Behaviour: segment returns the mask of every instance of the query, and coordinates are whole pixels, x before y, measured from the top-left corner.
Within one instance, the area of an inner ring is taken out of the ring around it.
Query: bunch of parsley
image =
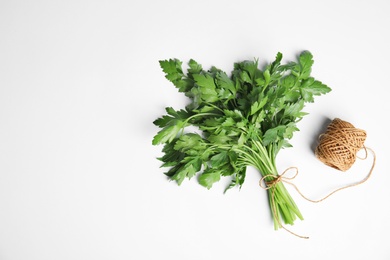
[[[298,129],[296,124],[306,113],[302,111],[306,102],[314,102],[314,97],[328,92],[332,89],[310,76],[313,59],[311,52],[305,51],[299,55],[297,62],[281,64],[282,54],[278,53],[274,61],[261,70],[257,60],[234,63],[234,68],[230,76],[221,70],[215,67],[205,71],[200,64],[193,60],[189,60],[187,72],[183,71],[182,62],[177,59],[162,60],[159,63],[167,79],[175,85],[177,89],[188,97],[190,102],[184,109],[176,110],[170,107],[166,107],[167,114],[155,120],[154,124],[162,128],[153,138],[153,145],[163,144],[163,156],[159,158],[163,163],[161,167],[170,167],[165,174],[180,185],[185,178],[191,178],[197,175],[199,183],[208,189],[223,176],[230,176],[231,182],[227,189],[237,186],[241,187],[244,182],[248,165],[256,168],[263,176],[278,175],[275,158],[282,148],[291,146],[288,141]],[[274,196],[270,205],[276,229],[281,227],[281,219],[286,224],[293,224],[296,217],[303,219],[302,215],[281,181],[268,189],[269,197]],[[198,129],[194,132],[186,132],[185,128],[193,125]]]

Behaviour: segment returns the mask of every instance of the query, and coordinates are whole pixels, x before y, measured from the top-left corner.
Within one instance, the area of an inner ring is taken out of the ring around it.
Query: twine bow
[[[271,188],[278,183],[281,182],[281,181],[289,184],[295,186],[294,184],[289,181],[292,180],[298,175],[298,168],[293,166],[294,167],[290,167],[283,171],[283,173],[279,175],[269,174],[262,177],[259,182],[260,187],[266,190],[270,189]],[[289,177],[284,177],[285,173],[293,169],[295,169],[295,173],[293,176]],[[271,178],[271,180],[266,180],[267,178]]]

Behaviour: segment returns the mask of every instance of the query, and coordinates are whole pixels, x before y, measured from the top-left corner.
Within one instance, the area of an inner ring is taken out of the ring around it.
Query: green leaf
[[[230,117],[227,117],[222,124],[223,127],[230,127],[235,125],[236,123],[234,119]]]
[[[292,103],[296,102],[301,98],[301,94],[299,90],[296,90],[292,91],[287,91],[284,96],[285,97],[285,101],[288,102],[292,102]]]
[[[187,133],[183,135],[175,142],[174,148],[175,150],[179,150],[183,152],[185,152],[192,149],[199,150],[204,150],[206,146],[206,145],[203,139],[199,134],[193,133]]]
[[[296,126],[295,122],[292,122],[288,124],[284,133],[284,138],[291,139],[293,137],[293,133],[296,131],[300,131],[299,130]]]
[[[208,189],[210,189],[214,183],[220,181],[221,171],[208,168],[210,169],[207,169],[200,175],[198,180],[200,184]]]
[[[295,75],[290,74],[286,76],[281,79],[281,86],[287,87],[286,88],[287,90],[292,89],[295,85],[297,79]]]
[[[238,155],[237,153],[233,151],[229,151],[228,154],[229,161],[232,163],[236,163],[238,159]]]
[[[166,110],[167,113],[177,119],[179,119],[184,120],[189,118],[192,114],[189,112],[185,110],[181,109],[176,111],[171,107],[167,107]]]
[[[289,148],[293,146],[286,140],[282,140],[281,143],[281,147],[284,148]]]
[[[232,92],[225,90],[227,89],[219,88],[218,87],[217,92],[218,98],[221,100],[230,100],[234,98],[234,96],[230,93]]]
[[[232,137],[227,136],[225,131],[222,131],[218,134],[213,134],[208,137],[208,139],[211,143],[220,144],[226,144],[234,139],[230,138]]]
[[[241,71],[240,76],[240,77],[243,82],[250,83],[252,82],[250,77],[248,73],[245,71]]]
[[[208,118],[203,121],[203,125],[201,127],[205,126],[210,127],[219,126],[224,122],[226,117],[222,117],[218,118],[214,117],[212,118]]]
[[[275,142],[278,140],[280,140],[283,135],[285,131],[286,127],[285,125],[279,125],[279,126],[269,129],[266,131],[263,137],[263,145],[266,146],[271,143]]]
[[[153,120],[153,124],[154,124],[162,128],[162,127],[166,127],[165,126],[173,124],[172,121],[176,119],[172,117],[167,115],[165,115],[159,118],[154,121]]]
[[[216,86],[214,80],[210,75],[206,74],[194,74],[193,76],[196,83],[199,86],[200,90],[200,98],[206,102],[214,102],[218,100],[218,95],[216,91]]]
[[[194,167],[191,165],[186,165],[182,166],[176,170],[175,174],[174,174],[170,177],[171,179],[176,181],[178,185],[181,185],[184,179],[188,176],[194,176],[196,173]]]
[[[235,169],[230,163],[226,163],[221,165],[217,168],[220,170],[221,170],[221,176],[230,176],[234,174],[235,174]]]
[[[283,57],[282,53],[278,52],[275,58],[275,60],[270,66],[270,70],[271,74],[275,73],[278,68],[280,65],[281,61]]]
[[[300,54],[299,59],[299,63],[301,68],[300,73],[300,78],[305,79],[309,77],[311,72],[311,68],[314,62],[313,57],[313,55],[308,51],[304,51]]]
[[[180,130],[184,127],[185,123],[181,121],[177,120],[175,120],[175,124],[170,126],[165,127],[156,134],[153,139],[152,142],[153,145],[156,145],[168,142],[172,142],[174,139],[178,134]]]
[[[179,171],[180,171],[183,166],[183,164],[179,163],[177,164],[172,167],[166,172],[164,174],[170,178],[172,181],[172,176],[177,175]],[[184,178],[183,179],[184,181]]]
[[[223,151],[211,157],[211,160],[210,160],[212,168],[216,168],[220,167],[220,166],[228,163],[229,162],[228,158],[228,154],[227,151]]]
[[[224,112],[224,113],[227,117],[231,117],[237,121],[239,121],[244,118],[242,113],[241,111],[236,109],[232,110],[225,109],[223,112]]]
[[[218,89],[218,95],[220,99],[228,99],[226,100],[234,99],[236,94],[236,86],[232,80],[223,72],[218,72],[216,75],[216,82]]]
[[[219,87],[229,90],[234,94],[236,91],[236,87],[234,83],[227,75],[227,74],[223,72],[219,72],[216,76],[217,82]]]
[[[165,143],[163,148],[162,151],[164,154],[163,156],[158,158],[159,160],[163,162],[164,163],[160,166],[163,167],[169,167],[174,166],[178,164],[182,161],[185,156],[185,154],[181,152],[174,149],[175,141],[174,141],[170,143]]]
[[[303,99],[307,102],[314,102],[314,100],[313,96],[318,96],[324,94],[325,94],[331,91],[331,89],[320,81],[318,81],[311,77],[310,77],[304,81],[300,87],[300,91]]]
[[[195,61],[196,60],[190,59],[189,63],[188,61],[189,68],[188,70],[189,74],[200,74],[200,73],[202,70],[202,66]]]
[[[183,75],[182,66],[182,62],[177,59],[171,59],[167,60],[163,60],[159,61],[160,66],[162,69],[166,74],[166,78],[170,81],[175,81],[181,79]]]
[[[304,101],[302,100],[296,103],[293,103],[289,105],[287,105],[284,112],[284,116],[291,117],[298,117],[300,115],[300,111],[303,109],[304,105]]]
[[[241,79],[245,82],[250,83],[251,81],[250,79],[255,77],[259,72],[258,65],[258,59],[256,59],[253,61],[246,60],[242,62],[236,63],[234,65],[235,70],[240,71],[240,74],[243,72],[246,72],[242,75],[240,75]]]
[[[237,175],[236,173],[238,184],[240,187],[240,189],[243,184],[245,180],[246,174],[246,167],[242,168],[238,173],[237,171]]]
[[[256,78],[255,81],[257,85],[257,86],[262,87],[264,87],[266,82],[265,83],[265,79],[262,77],[258,77],[260,78]]]
[[[185,178],[191,179],[193,177],[201,170],[202,163],[202,159],[200,157],[196,156],[188,156],[183,159],[178,164],[174,165],[171,166],[173,166],[168,172],[164,173],[171,178],[169,179],[176,181],[178,185],[182,185],[181,184]]]
[[[259,102],[256,101],[256,102],[251,105],[251,109],[250,114],[251,115],[255,114],[259,109],[261,109]]]
[[[254,115],[256,113],[261,109],[262,109],[267,102],[268,98],[268,96],[265,96],[260,102],[256,101],[256,102],[252,104],[251,109],[250,115]]]
[[[182,66],[182,62],[177,59],[170,59],[168,60],[160,60],[159,62],[160,66],[165,73],[165,77],[175,85],[179,90],[179,92],[186,92],[190,90],[192,86],[190,85],[192,85],[190,81],[186,80],[184,73],[183,75]]]
[[[198,86],[205,88],[212,89],[214,90],[216,86],[215,85],[214,78],[213,78],[208,74],[197,74],[193,76]]]
[[[191,172],[188,173],[187,176],[189,178],[193,177],[195,174],[201,170],[202,163],[202,159],[200,157],[196,156],[188,156],[181,161],[184,163],[185,163],[185,167],[191,167]]]
[[[158,126],[162,128],[163,127],[176,124],[178,118],[179,121],[184,121],[190,117],[191,115],[192,114],[187,111],[182,109],[177,111],[176,111],[171,107],[165,107],[166,111],[168,114],[169,115],[165,115],[155,120],[153,123]]]
[[[239,186],[240,190],[245,180],[246,174],[246,167],[244,167],[238,170],[234,175],[233,173],[232,179],[230,183],[226,189],[224,190],[224,194],[225,193],[230,189],[236,186]]]

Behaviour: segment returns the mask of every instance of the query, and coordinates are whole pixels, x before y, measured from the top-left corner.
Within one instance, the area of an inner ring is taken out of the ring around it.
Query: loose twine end
[[[368,156],[368,150],[373,154],[373,162],[368,174],[361,181],[338,188],[319,200],[313,200],[305,196],[292,181],[298,174],[298,167],[290,167],[283,171],[283,173],[278,175],[271,174],[265,175],[260,179],[259,184],[260,187],[266,190],[271,189],[271,201],[274,215],[280,227],[293,235],[307,240],[309,237],[296,234],[282,225],[276,212],[275,195],[275,186],[280,182],[288,184],[294,187],[297,192],[306,200],[313,203],[318,203],[323,201],[339,191],[362,184],[369,179],[373,171],[376,161],[375,151],[363,145],[366,138],[366,132],[363,130],[355,128],[353,125],[340,119],[336,118],[329,125],[326,132],[320,135],[319,140],[320,141],[315,151],[316,157],[325,164],[331,167],[342,171],[346,171],[353,165],[357,158],[363,160],[365,160]],[[295,169],[295,173],[290,177],[286,177],[284,173]],[[360,158],[357,154],[361,150],[365,150],[365,156]]]

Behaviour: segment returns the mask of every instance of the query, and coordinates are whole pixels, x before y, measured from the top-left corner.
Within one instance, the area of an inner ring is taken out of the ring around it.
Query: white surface
[[[388,90],[390,2],[385,0],[355,1],[176,1],[0,1],[0,260],[27,259],[58,259],[226,259],[390,259],[389,241],[390,219],[389,203],[390,193],[388,122]],[[184,182],[181,187],[167,181],[157,160],[161,147],[153,147],[150,142],[157,129],[151,122],[164,113],[164,106],[182,107],[186,101],[165,78],[159,67],[158,60],[176,57],[184,61],[193,58],[208,68],[213,65],[230,72],[233,62],[257,57],[264,62],[270,62],[278,51],[283,52],[286,62],[303,50],[311,50],[315,60],[312,75],[330,86],[333,91],[305,108],[310,114],[299,123],[300,132],[292,139],[294,147],[281,152],[277,158],[280,171],[292,165],[299,167],[300,175],[294,182],[310,197],[318,198],[337,187],[364,178],[372,161],[358,161],[348,173],[341,173],[323,165],[314,157],[311,147],[321,130],[325,119],[339,117],[368,132],[367,145],[376,151],[378,159],[372,178],[365,184],[339,193],[319,205],[306,202],[290,189],[305,218],[291,228],[294,232],[311,236],[309,240],[299,239],[282,230],[274,232],[264,190],[258,187],[259,174],[251,170],[242,191],[233,190],[224,195],[225,179],[208,191],[197,184],[196,179]]]

